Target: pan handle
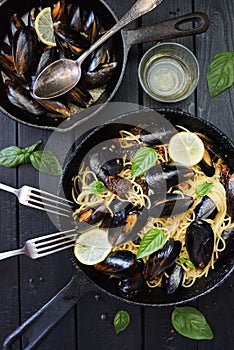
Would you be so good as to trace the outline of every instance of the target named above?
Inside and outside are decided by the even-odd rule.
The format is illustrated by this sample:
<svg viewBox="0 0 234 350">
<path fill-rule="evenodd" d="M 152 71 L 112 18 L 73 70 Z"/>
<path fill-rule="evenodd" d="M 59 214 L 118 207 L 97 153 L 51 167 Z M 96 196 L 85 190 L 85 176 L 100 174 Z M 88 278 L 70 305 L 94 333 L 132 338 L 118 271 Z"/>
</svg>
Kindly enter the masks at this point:
<svg viewBox="0 0 234 350">
<path fill-rule="evenodd" d="M 35 349 L 57 324 L 78 301 L 81 297 L 91 291 L 97 292 L 97 287 L 86 279 L 82 271 L 78 269 L 66 286 L 41 308 L 6 338 L 3 345 L 3 350 L 12 350 L 15 342 L 21 339 L 23 340 L 25 345 L 24 349 L 26 350 Z"/>
<path fill-rule="evenodd" d="M 125 31 L 123 34 L 125 38 L 128 50 L 133 44 L 143 43 L 145 42 L 158 41 L 168 39 L 183 37 L 197 34 L 201 34 L 207 30 L 209 26 L 209 22 L 208 18 L 206 14 L 201 12 L 194 12 L 189 14 L 188 14 L 171 19 L 159 22 L 153 25 L 146 27 L 142 27 L 137 29 Z M 185 28 L 185 24 L 190 24 L 190 28 Z"/>
</svg>

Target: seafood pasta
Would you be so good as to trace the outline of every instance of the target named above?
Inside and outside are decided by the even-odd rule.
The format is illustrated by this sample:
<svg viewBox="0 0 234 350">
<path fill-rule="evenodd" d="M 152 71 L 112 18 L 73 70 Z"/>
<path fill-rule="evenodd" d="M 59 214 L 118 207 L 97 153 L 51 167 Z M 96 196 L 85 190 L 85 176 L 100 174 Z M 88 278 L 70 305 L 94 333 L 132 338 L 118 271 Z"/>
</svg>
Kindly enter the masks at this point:
<svg viewBox="0 0 234 350">
<path fill-rule="evenodd" d="M 198 135 L 204 145 L 203 157 L 198 163 L 191 166 L 185 166 L 174 162 L 169 153 L 168 146 L 173 135 L 181 131 L 174 128 L 165 132 L 163 129 L 148 133 L 143 127 L 135 127 L 129 131 L 125 130 L 120 131 L 120 137 L 111 141 L 111 145 L 103 147 L 100 152 L 93 153 L 82 165 L 78 175 L 73 178 L 73 191 L 72 195 L 77 208 L 74 212 L 74 223 L 79 233 L 89 230 L 91 225 L 95 225 L 105 231 L 112 246 L 112 252 L 102 261 L 94 264 L 94 268 L 101 272 L 117 279 L 120 294 L 125 297 L 134 297 L 141 289 L 145 282 L 150 288 L 161 287 L 170 295 L 180 288 L 190 288 L 199 278 L 208 276 L 210 269 L 215 269 L 215 262 L 224 252 L 230 235 L 233 231 L 232 185 L 234 176 L 225 164 L 221 156 L 213 151 L 211 141 L 203 135 Z M 189 134 L 195 134 L 186 129 Z"/>
</svg>

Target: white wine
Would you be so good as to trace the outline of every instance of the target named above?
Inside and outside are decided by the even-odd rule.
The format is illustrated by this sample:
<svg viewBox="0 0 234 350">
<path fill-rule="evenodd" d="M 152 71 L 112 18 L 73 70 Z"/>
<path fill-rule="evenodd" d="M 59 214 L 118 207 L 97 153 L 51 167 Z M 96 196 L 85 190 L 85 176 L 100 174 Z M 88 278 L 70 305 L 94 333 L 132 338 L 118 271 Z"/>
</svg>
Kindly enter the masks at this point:
<svg viewBox="0 0 234 350">
<path fill-rule="evenodd" d="M 156 45 L 144 55 L 139 68 L 139 75 L 140 81 L 143 87 L 148 94 L 155 99 L 162 102 L 175 102 L 183 99 L 190 95 L 195 88 L 197 84 L 199 72 L 195 57 L 192 54 L 187 48 L 181 47 L 182 45 L 171 43 Z"/>
</svg>

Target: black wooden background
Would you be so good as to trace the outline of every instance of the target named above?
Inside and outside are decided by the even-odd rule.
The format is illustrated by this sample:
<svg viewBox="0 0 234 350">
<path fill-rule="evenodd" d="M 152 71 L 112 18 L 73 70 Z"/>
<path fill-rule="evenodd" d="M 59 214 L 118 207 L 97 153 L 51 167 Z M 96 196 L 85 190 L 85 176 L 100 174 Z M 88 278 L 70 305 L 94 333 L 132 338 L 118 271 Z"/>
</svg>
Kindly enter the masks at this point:
<svg viewBox="0 0 234 350">
<path fill-rule="evenodd" d="M 174 331 L 171 322 L 172 307 L 157 308 L 151 307 L 137 307 L 120 302 L 104 293 L 97 292 L 100 297 L 95 297 L 95 293 L 88 294 L 79 301 L 78 305 L 67 314 L 37 349 L 44 350 L 84 350 L 92 349 L 103 350 L 108 348 L 112 350 L 122 349 L 169 350 L 229 350 L 233 349 L 234 293 L 234 275 L 219 288 L 191 305 L 202 311 L 207 318 L 214 332 L 214 339 L 210 341 L 195 341 L 184 338 Z M 148 25 L 155 22 L 195 11 L 205 12 L 209 16 L 210 26 L 207 32 L 201 35 L 174 40 L 185 45 L 193 51 L 198 59 L 201 71 L 200 81 L 196 90 L 188 99 L 170 106 L 184 110 L 210 121 L 226 133 L 230 138 L 234 139 L 233 123 L 234 119 L 234 88 L 232 87 L 213 99 L 209 98 L 206 75 L 209 63 L 215 54 L 225 51 L 233 51 L 234 39 L 234 0 L 165 0 L 158 8 L 135 22 L 132 26 Z M 71 278 L 73 270 L 67 253 L 63 252 L 35 261 L 22 256 L 0 261 L 0 344 L 16 328 L 54 296 Z M 27 239 L 48 233 L 57 232 L 46 213 L 20 205 L 14 195 L 0 191 L 0 251 L 15 249 L 22 246 Z M 124 79 L 114 101 L 139 103 L 151 107 L 165 107 L 147 96 L 140 88 L 137 77 L 137 68 L 141 55 L 154 43 L 137 46 L 131 49 Z M 44 146 L 51 133 L 50 131 L 29 127 L 16 122 L 1 114 L 0 131 L 0 149 L 12 145 L 25 147 L 41 139 Z M 0 166 L 0 182 L 19 187 L 25 184 L 39 186 L 39 173 L 30 166 L 20 166 L 19 168 L 7 169 Z M 113 317 L 119 309 L 127 310 L 131 317 L 131 323 L 126 331 L 116 336 L 113 325 Z M 131 7 L 135 0 L 106 0 L 119 18 Z M 60 134 L 60 142 L 65 145 L 71 142 L 72 133 Z"/>
</svg>

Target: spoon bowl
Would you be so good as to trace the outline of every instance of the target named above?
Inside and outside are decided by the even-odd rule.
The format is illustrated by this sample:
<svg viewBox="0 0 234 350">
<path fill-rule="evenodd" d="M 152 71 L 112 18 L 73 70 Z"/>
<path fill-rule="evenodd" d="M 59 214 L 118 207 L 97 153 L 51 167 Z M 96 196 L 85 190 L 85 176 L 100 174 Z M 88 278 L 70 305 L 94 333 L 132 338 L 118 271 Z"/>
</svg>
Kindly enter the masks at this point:
<svg viewBox="0 0 234 350">
<path fill-rule="evenodd" d="M 56 61 L 44 69 L 39 75 L 35 81 L 33 88 L 33 97 L 41 99 L 48 99 L 57 97 L 72 89 L 78 82 L 81 76 L 81 65 L 88 55 L 123 27 L 144 14 L 152 10 L 164 0 L 138 0 L 126 14 L 122 18 L 119 22 L 118 22 L 102 36 L 87 50 L 76 60 L 64 59 Z"/>
</svg>

